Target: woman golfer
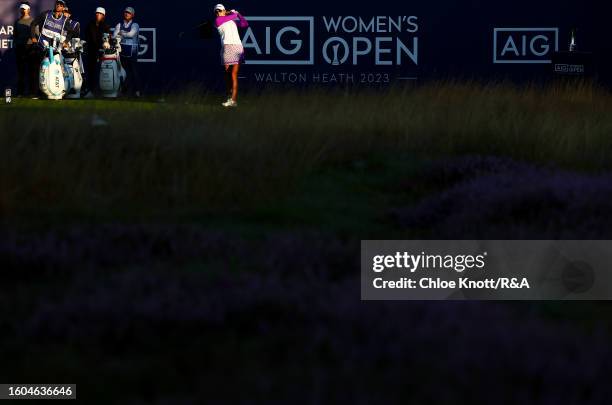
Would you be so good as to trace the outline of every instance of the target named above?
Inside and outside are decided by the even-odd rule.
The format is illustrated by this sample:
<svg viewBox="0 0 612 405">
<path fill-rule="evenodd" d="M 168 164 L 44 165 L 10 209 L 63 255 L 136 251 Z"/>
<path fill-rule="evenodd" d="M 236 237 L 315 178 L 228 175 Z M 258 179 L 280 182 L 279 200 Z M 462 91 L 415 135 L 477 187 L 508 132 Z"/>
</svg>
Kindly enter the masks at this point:
<svg viewBox="0 0 612 405">
<path fill-rule="evenodd" d="M 237 107 L 237 102 L 239 65 L 244 62 L 244 50 L 237 27 L 244 28 L 248 27 L 248 23 L 241 14 L 234 10 L 227 11 L 223 4 L 217 4 L 214 8 L 215 17 L 215 25 L 219 32 L 222 46 L 221 53 L 222 60 L 225 70 L 225 79 L 227 88 L 228 100 L 221 104 L 225 107 Z M 238 19 L 238 24 L 234 21 Z"/>
</svg>

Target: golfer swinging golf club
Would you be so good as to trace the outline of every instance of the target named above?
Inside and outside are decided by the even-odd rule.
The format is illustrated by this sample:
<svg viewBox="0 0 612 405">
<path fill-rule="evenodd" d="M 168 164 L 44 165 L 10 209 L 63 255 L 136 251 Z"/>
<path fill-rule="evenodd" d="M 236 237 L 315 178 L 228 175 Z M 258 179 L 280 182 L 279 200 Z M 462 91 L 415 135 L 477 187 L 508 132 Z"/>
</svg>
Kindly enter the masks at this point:
<svg viewBox="0 0 612 405">
<path fill-rule="evenodd" d="M 241 14 L 234 10 L 227 11 L 223 4 L 217 4 L 214 8 L 215 18 L 215 26 L 219 32 L 222 46 L 221 53 L 222 62 L 225 69 L 225 79 L 227 88 L 228 98 L 226 102 L 221 104 L 225 107 L 237 107 L 238 83 L 238 78 L 239 66 L 244 60 L 244 50 L 240 36 L 237 27 L 244 28 L 248 27 L 248 23 Z M 238 19 L 238 24 L 234 21 Z"/>
</svg>

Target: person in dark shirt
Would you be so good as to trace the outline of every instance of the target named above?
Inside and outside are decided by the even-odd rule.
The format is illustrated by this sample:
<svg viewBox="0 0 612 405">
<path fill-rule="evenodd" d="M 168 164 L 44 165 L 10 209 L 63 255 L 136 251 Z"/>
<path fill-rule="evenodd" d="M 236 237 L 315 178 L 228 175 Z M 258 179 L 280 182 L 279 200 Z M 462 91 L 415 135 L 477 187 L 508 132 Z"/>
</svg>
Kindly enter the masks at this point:
<svg viewBox="0 0 612 405">
<path fill-rule="evenodd" d="M 20 18 L 15 22 L 14 27 L 13 41 L 15 46 L 17 67 L 17 96 L 29 95 L 26 92 L 26 83 L 29 94 L 33 96 L 37 94 L 38 90 L 38 61 L 31 37 L 31 26 L 33 19 L 30 14 L 31 10 L 30 6 L 26 1 L 20 5 Z"/>
<path fill-rule="evenodd" d="M 67 6 L 64 10 L 64 16 L 68 19 L 66 23 L 65 29 L 66 37 L 66 41 L 69 42 L 74 38 L 80 38 L 80 23 L 72 18 L 72 13 Z"/>
<path fill-rule="evenodd" d="M 99 6 L 96 10 L 95 19 L 88 24 L 84 33 L 84 39 L 87 43 L 87 49 L 85 57 L 85 64 L 86 78 L 84 86 L 86 97 L 94 95 L 92 93 L 97 90 L 98 86 L 99 68 L 98 60 L 99 51 L 103 45 L 103 35 L 107 32 L 110 36 L 111 30 L 109 25 L 105 22 L 106 18 L 106 10 Z"/>
</svg>

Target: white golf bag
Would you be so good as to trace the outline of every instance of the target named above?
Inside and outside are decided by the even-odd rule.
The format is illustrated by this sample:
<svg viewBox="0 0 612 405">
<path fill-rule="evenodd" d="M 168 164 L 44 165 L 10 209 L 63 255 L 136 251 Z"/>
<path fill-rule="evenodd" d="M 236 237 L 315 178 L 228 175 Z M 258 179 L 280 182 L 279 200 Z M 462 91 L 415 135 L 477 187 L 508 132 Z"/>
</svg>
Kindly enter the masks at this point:
<svg viewBox="0 0 612 405">
<path fill-rule="evenodd" d="M 100 50 L 102 54 L 100 71 L 99 86 L 103 96 L 109 98 L 117 98 L 125 82 L 127 75 L 121 64 L 120 51 L 121 53 L 121 37 L 118 36 L 112 40 L 109 34 L 104 34 L 103 39 L 104 49 Z"/>
<path fill-rule="evenodd" d="M 51 45 L 46 39 L 43 43 L 46 54 L 41 63 L 39 75 L 39 86 L 42 93 L 46 95 L 48 99 L 55 100 L 61 100 L 64 96 L 66 91 L 63 64 L 63 58 L 59 50 L 60 49 L 63 38 L 58 35 L 53 38 L 53 42 Z"/>
<path fill-rule="evenodd" d="M 82 57 L 83 49 L 86 42 L 81 40 L 78 38 L 71 39 L 71 41 L 63 56 L 64 58 L 64 68 L 65 78 L 66 98 L 75 99 L 79 99 L 81 96 L 81 91 L 83 83 L 83 74 L 84 70 L 83 66 Z"/>
</svg>

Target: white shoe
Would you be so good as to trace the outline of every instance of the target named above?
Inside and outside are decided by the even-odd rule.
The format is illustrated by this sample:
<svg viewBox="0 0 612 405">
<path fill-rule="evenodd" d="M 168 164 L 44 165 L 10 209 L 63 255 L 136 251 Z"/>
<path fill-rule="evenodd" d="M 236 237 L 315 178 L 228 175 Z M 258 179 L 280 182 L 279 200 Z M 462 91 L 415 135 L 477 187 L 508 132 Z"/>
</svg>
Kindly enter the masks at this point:
<svg viewBox="0 0 612 405">
<path fill-rule="evenodd" d="M 223 103 L 222 102 L 222 106 L 228 108 L 234 108 L 238 106 L 237 102 L 236 102 L 231 99 L 230 99 Z"/>
</svg>

